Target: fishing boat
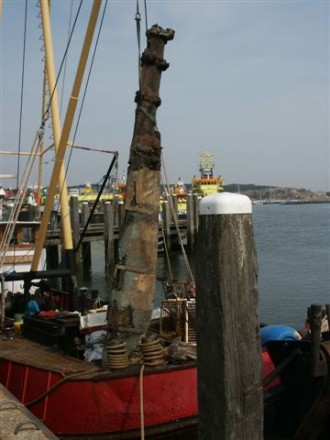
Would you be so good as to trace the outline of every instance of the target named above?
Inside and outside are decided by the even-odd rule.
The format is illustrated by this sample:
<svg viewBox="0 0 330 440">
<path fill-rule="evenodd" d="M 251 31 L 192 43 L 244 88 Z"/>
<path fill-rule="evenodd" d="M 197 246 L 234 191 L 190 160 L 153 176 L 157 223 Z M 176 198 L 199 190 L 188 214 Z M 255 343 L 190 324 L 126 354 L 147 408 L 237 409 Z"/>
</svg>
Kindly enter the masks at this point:
<svg viewBox="0 0 330 440">
<path fill-rule="evenodd" d="M 204 152 L 200 154 L 200 161 L 199 166 L 200 176 L 198 177 L 194 176 L 192 180 L 192 191 L 202 197 L 220 192 L 223 190 L 223 185 L 224 179 L 220 176 L 214 176 L 214 168 L 213 155 L 209 152 Z"/>
<path fill-rule="evenodd" d="M 156 127 L 156 110 L 160 103 L 158 92 L 161 73 L 169 66 L 163 58 L 164 45 L 174 37 L 174 31 L 154 25 L 147 32 L 148 45 L 141 58 L 141 74 L 140 89 L 136 97 L 136 117 L 125 190 L 125 213 L 109 303 L 102 307 L 87 309 L 83 307 L 84 289 L 78 287 L 75 271 L 72 245 L 69 239 L 64 248 L 64 265 L 56 270 L 38 270 L 38 263 L 58 182 L 73 115 L 68 116 L 58 143 L 56 159 L 41 223 L 35 243 L 35 250 L 30 271 L 23 273 L 1 273 L 1 282 L 23 281 L 26 306 L 35 306 L 36 297 L 30 294 L 31 286 L 37 287 L 43 300 L 56 304 L 38 312 L 26 307 L 23 326 L 9 326 L 10 322 L 4 318 L 0 342 L 0 382 L 59 438 L 81 439 L 188 438 L 197 438 L 198 407 L 197 402 L 197 368 L 195 346 L 195 292 L 190 284 L 178 290 L 174 285 L 170 286 L 167 299 L 162 305 L 158 332 L 150 327 L 153 313 L 156 272 L 161 150 L 160 135 Z M 328 398 L 328 375 L 329 357 L 325 348 L 318 349 L 307 341 L 267 341 L 262 353 L 264 387 L 267 415 L 266 434 L 274 432 L 279 425 L 285 432 L 306 434 L 306 420 L 311 418 Z M 286 378 L 288 371 L 293 374 L 302 368 L 310 358 L 311 345 L 324 368 L 312 382 L 309 374 L 296 375 L 296 386 L 306 390 L 306 406 L 295 407 L 296 390 Z M 292 401 L 294 416 L 282 424 L 284 403 Z M 60 277 L 68 288 L 57 291 L 49 284 L 49 280 Z M 317 429 L 324 428 L 329 413 L 317 411 Z M 100 1 L 94 1 L 89 24 L 95 23 L 100 6 Z M 49 16 L 49 0 L 41 0 L 42 12 Z M 77 88 L 75 83 L 73 97 L 77 99 Z"/>
<path fill-rule="evenodd" d="M 121 255 L 117 264 L 111 303 L 107 305 L 107 311 L 94 309 L 81 316 L 75 312 L 79 293 L 75 277 L 72 243 L 64 245 L 65 262 L 57 271 L 45 270 L 41 272 L 36 264 L 39 259 L 53 202 L 59 182 L 65 147 L 68 141 L 61 132 L 55 136 L 56 158 L 35 246 L 31 269 L 26 272 L 1 272 L 3 282 L 23 282 L 26 305 L 37 307 L 31 312 L 31 307 L 25 308 L 23 326 L 12 326 L 6 318 L 3 323 L 0 354 L 0 382 L 37 416 L 57 436 L 68 438 L 140 438 L 142 432 L 155 437 L 196 427 L 197 407 L 196 384 L 196 367 L 193 355 L 189 355 L 186 364 L 175 354 L 169 355 L 158 339 L 147 339 L 149 324 L 152 320 L 158 224 L 160 155 L 160 138 L 155 126 L 156 110 L 160 103 L 158 93 L 160 74 L 169 66 L 163 58 L 164 45 L 174 37 L 174 31 L 154 25 L 147 32 L 148 46 L 141 58 L 141 88 L 136 97 L 137 107 L 136 121 L 126 186 L 125 215 L 121 244 Z M 129 304 L 131 324 L 126 323 L 121 309 L 128 301 L 122 291 L 130 287 L 129 279 L 133 276 L 135 289 L 140 296 L 135 305 Z M 47 310 L 29 290 L 36 286 L 43 301 L 58 296 L 59 302 Z M 67 282 L 68 290 L 55 291 L 48 281 L 59 277 Z M 95 23 L 102 2 L 95 0 L 92 5 L 89 27 Z M 41 0 L 40 5 L 43 18 L 49 19 L 49 2 Z M 164 333 L 170 331 L 168 319 L 162 319 Z M 81 351 L 80 341 L 85 338 L 90 346 Z M 132 355 L 139 347 L 144 361 Z M 137 237 L 131 234 L 133 222 L 139 233 Z M 127 256 L 123 256 L 127 243 L 131 248 Z M 140 145 L 141 136 L 151 140 Z M 85 360 L 92 346 L 90 362 Z M 98 350 L 101 344 L 103 349 L 100 359 Z M 90 28 L 85 40 L 91 40 Z M 76 81 L 73 96 L 77 96 Z M 147 250 L 139 257 L 144 246 Z M 67 118 L 63 127 L 70 124 Z"/>
</svg>

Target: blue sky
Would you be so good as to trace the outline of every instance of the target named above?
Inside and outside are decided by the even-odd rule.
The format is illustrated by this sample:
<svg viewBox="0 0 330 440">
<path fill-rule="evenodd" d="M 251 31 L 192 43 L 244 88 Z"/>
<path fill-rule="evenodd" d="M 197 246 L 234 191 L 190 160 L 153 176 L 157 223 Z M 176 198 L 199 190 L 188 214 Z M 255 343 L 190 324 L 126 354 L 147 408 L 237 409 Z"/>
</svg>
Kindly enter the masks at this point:
<svg viewBox="0 0 330 440">
<path fill-rule="evenodd" d="M 165 57 L 171 67 L 163 73 L 160 91 L 162 102 L 157 115 L 159 129 L 161 133 L 167 174 L 170 182 L 175 182 L 179 176 L 188 184 L 198 171 L 199 154 L 205 150 L 214 154 L 215 172 L 222 175 L 226 183 L 250 183 L 281 186 L 293 186 L 316 190 L 330 190 L 329 101 L 329 1 L 312 1 L 239 1 L 156 1 L 148 0 L 147 5 L 148 25 L 158 24 L 175 30 L 175 38 L 165 47 Z M 126 172 L 128 154 L 133 132 L 135 108 L 134 98 L 138 83 L 137 72 L 138 53 L 135 20 L 136 0 L 109 1 L 76 139 L 79 145 L 119 151 L 119 173 Z M 19 141 L 19 120 L 21 92 L 25 0 L 4 0 L 1 24 L 0 93 L 0 150 L 17 150 Z M 34 0 L 28 2 L 28 15 L 21 143 L 21 151 L 29 151 L 41 119 L 42 57 L 38 12 Z M 71 158 L 68 176 L 68 184 L 99 181 L 106 172 L 111 158 L 108 154 L 75 151 Z M 52 0 L 52 24 L 57 69 L 60 64 L 67 40 L 71 0 Z M 77 26 L 77 33 L 70 48 L 63 93 L 62 114 L 65 113 L 91 2 L 84 0 Z M 16 159 L 0 155 L 0 173 L 16 173 Z M 144 2 L 140 1 L 142 20 L 142 50 L 145 46 Z M 46 181 L 52 165 L 52 154 L 47 155 L 44 167 Z M 74 0 L 73 13 L 77 10 L 79 2 Z M 47 132 L 46 144 L 52 143 Z M 59 83 L 62 96 L 62 78 Z"/>
</svg>

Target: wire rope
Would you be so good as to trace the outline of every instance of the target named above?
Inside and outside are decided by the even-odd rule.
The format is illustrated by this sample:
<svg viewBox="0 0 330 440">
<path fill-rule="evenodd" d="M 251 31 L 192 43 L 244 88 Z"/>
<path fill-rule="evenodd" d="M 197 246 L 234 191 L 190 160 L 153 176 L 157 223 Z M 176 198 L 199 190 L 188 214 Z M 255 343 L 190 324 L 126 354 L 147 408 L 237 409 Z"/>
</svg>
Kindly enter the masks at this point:
<svg viewBox="0 0 330 440">
<path fill-rule="evenodd" d="M 92 69 L 94 64 L 96 53 L 103 24 L 106 10 L 108 2 L 108 0 L 106 0 L 101 18 L 100 24 L 97 35 L 96 40 L 94 47 L 90 65 L 83 94 L 79 111 L 76 124 L 72 141 L 73 147 L 75 142 L 83 110 L 89 84 L 91 76 Z M 72 148 L 69 154 L 67 166 L 65 175 L 67 176 L 73 153 L 73 149 Z M 62 194 L 63 190 L 63 185 L 59 193 Z"/>
<path fill-rule="evenodd" d="M 60 115 L 62 112 L 63 103 L 64 89 L 66 75 L 67 61 L 67 56 L 65 59 L 64 66 L 62 82 L 61 94 L 60 101 Z M 70 35 L 70 31 L 72 19 L 73 11 L 73 0 L 71 0 L 70 12 L 68 26 L 68 40 L 66 41 L 69 41 Z"/>
<path fill-rule="evenodd" d="M 144 7 L 145 13 L 145 17 L 146 33 L 148 29 L 148 21 L 147 6 L 147 0 L 144 0 Z"/>
<path fill-rule="evenodd" d="M 23 113 L 24 88 L 25 72 L 26 47 L 27 26 L 28 4 L 28 0 L 25 0 L 24 26 L 23 36 L 23 40 L 22 71 L 21 81 L 20 102 L 19 127 L 18 142 L 18 153 L 22 152 L 21 151 L 22 125 Z M 16 187 L 19 188 L 19 183 L 20 177 L 19 179 L 20 169 L 20 153 L 18 156 L 17 166 Z"/>
<path fill-rule="evenodd" d="M 177 215 L 174 208 L 173 201 L 171 195 L 167 198 L 169 199 L 170 207 L 173 216 L 174 222 L 176 229 L 180 246 L 184 260 L 186 268 L 192 282 L 195 284 L 194 278 L 184 247 L 182 238 L 180 233 Z M 164 157 L 164 153 L 162 153 L 162 165 L 164 176 L 166 187 L 166 191 L 169 195 L 170 194 L 168 190 L 169 187 L 168 182 Z"/>
</svg>

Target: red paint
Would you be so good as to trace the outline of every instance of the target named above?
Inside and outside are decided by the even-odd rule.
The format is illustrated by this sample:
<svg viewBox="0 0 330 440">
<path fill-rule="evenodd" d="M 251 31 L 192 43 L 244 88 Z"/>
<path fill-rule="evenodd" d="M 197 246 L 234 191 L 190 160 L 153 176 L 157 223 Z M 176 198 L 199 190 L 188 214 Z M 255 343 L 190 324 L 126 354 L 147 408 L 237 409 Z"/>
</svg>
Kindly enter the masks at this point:
<svg viewBox="0 0 330 440">
<path fill-rule="evenodd" d="M 17 398 L 21 400 L 23 388 L 25 396 L 24 404 L 33 401 L 56 383 L 61 383 L 47 396 L 47 406 L 44 399 L 28 408 L 38 417 L 42 419 L 46 426 L 57 435 L 77 435 L 99 433 L 109 434 L 117 432 L 140 428 L 140 393 L 139 370 L 133 374 L 123 378 L 113 377 L 99 381 L 86 380 L 64 381 L 60 374 L 52 372 L 50 381 L 48 371 L 13 363 L 8 388 Z M 159 372 L 146 372 L 143 376 L 143 382 L 144 418 L 145 428 L 157 426 L 197 415 L 197 380 L 195 367 L 164 370 Z M 4 372 L 5 361 L 0 368 Z"/>
<path fill-rule="evenodd" d="M 42 419 L 46 426 L 57 435 L 69 435 L 108 434 L 122 432 L 123 436 L 126 431 L 140 428 L 140 389 L 139 368 L 124 377 L 108 374 L 100 381 L 87 380 L 82 377 L 76 376 L 76 380 L 70 380 L 55 372 L 4 360 L 0 360 L 0 381 L 20 400 L 25 404 L 35 401 L 38 397 L 43 396 L 39 401 L 28 407 L 38 418 Z M 163 369 L 159 370 L 145 370 L 143 377 L 144 422 L 146 429 L 196 416 L 198 412 L 197 399 L 197 370 L 195 366 Z M 275 367 L 267 351 L 263 351 L 262 355 L 263 365 L 263 377 L 267 376 Z M 279 378 L 270 384 L 271 388 L 280 384 Z M 48 391 L 48 396 L 43 394 Z"/>
</svg>

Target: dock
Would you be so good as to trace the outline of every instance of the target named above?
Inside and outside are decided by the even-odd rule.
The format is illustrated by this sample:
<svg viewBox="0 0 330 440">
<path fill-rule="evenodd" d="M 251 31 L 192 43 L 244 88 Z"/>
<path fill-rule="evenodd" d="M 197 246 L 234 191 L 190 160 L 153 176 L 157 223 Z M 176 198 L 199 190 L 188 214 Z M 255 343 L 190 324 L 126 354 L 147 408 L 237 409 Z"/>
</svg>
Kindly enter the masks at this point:
<svg viewBox="0 0 330 440">
<path fill-rule="evenodd" d="M 33 437 L 33 440 L 58 440 L 58 438 L 17 399 L 2 385 L 0 383 L 0 436 L 1 440 L 31 440 Z"/>
<path fill-rule="evenodd" d="M 124 212 L 124 203 L 116 199 L 98 204 L 95 210 L 86 202 L 80 203 L 77 197 L 70 197 L 70 213 L 74 248 L 76 249 L 77 263 L 81 260 L 85 269 L 92 265 L 91 243 L 104 241 L 105 261 L 114 261 L 117 250 L 117 245 Z M 169 251 L 177 249 L 181 241 L 188 246 L 193 246 L 197 235 L 198 223 L 198 212 L 199 198 L 194 194 L 188 194 L 185 215 L 178 214 L 178 204 L 176 196 L 172 196 L 171 200 L 165 200 L 160 203 L 158 242 L 158 248 L 160 252 L 165 250 Z M 63 242 L 60 215 L 54 211 L 50 221 L 45 243 L 49 261 L 53 261 L 52 267 L 57 267 L 58 261 L 59 248 Z"/>
</svg>

